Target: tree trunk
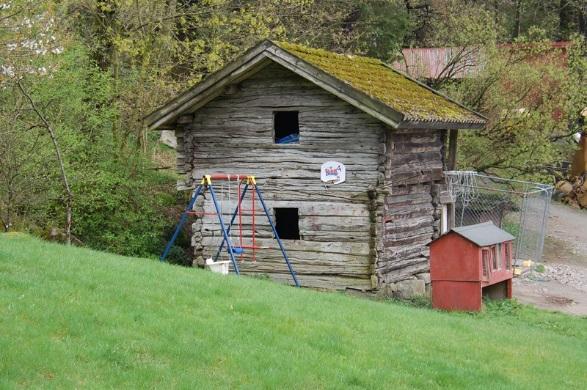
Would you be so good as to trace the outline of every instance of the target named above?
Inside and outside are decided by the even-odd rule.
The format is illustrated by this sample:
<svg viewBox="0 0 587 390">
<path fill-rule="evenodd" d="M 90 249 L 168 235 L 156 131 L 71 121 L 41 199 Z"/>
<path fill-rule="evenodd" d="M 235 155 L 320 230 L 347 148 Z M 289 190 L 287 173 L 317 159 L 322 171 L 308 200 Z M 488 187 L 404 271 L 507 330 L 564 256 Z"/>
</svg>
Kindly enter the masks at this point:
<svg viewBox="0 0 587 390">
<path fill-rule="evenodd" d="M 517 0 L 515 6 L 515 16 L 514 27 L 513 38 L 515 38 L 519 37 L 521 28 L 521 20 L 520 22 L 521 16 L 521 6 L 522 0 Z"/>
<path fill-rule="evenodd" d="M 583 36 L 587 38 L 587 5 L 582 5 L 584 6 L 581 6 L 578 13 L 578 17 L 579 33 L 583 35 Z"/>
<path fill-rule="evenodd" d="M 60 147 L 54 130 L 51 125 L 41 111 L 37 107 L 32 98 L 27 92 L 23 86 L 21 80 L 17 80 L 17 85 L 23 95 L 29 103 L 32 109 L 42 122 L 50 137 L 54 146 L 55 154 L 59 164 L 61 177 L 65 193 L 65 199 L 64 204 L 66 211 L 66 221 L 65 232 L 67 245 L 71 245 L 72 210 L 73 198 L 73 194 L 70 187 L 66 173 Z"/>
<path fill-rule="evenodd" d="M 567 38 L 569 33 L 569 27 L 571 22 L 572 14 L 572 10 L 568 0 L 560 0 L 559 5 L 559 40 L 563 40 Z"/>
</svg>

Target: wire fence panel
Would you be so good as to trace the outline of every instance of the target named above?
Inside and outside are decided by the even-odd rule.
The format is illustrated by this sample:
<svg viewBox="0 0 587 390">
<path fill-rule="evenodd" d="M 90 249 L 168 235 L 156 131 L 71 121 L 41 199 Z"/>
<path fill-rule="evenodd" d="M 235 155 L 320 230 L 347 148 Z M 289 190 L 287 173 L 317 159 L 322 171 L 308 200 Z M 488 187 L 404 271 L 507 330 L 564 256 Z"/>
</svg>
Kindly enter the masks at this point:
<svg viewBox="0 0 587 390">
<path fill-rule="evenodd" d="M 454 223 L 456 227 L 476 224 L 491 221 L 497 226 L 507 231 L 516 237 L 514 244 L 516 261 L 531 260 L 537 262 L 541 261 L 543 250 L 550 203 L 554 187 L 547 185 L 517 180 L 506 179 L 480 174 L 475 172 L 455 171 L 445 172 L 449 194 L 454 202 Z"/>
</svg>

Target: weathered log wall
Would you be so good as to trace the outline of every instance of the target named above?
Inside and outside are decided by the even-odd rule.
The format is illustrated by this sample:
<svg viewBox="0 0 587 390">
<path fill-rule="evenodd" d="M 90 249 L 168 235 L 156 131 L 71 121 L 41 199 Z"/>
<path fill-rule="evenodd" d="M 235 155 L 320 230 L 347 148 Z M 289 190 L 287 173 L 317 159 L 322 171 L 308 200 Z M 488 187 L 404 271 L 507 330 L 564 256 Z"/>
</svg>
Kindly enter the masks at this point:
<svg viewBox="0 0 587 390">
<path fill-rule="evenodd" d="M 255 174 L 269 207 L 299 207 L 301 240 L 286 240 L 285 245 L 302 285 L 330 289 L 354 288 L 368 290 L 411 277 L 428 269 L 428 250 L 425 246 L 436 233 L 439 218 L 434 191 L 435 186 L 442 178 L 442 139 L 440 130 L 393 130 L 377 120 L 302 78 L 276 65 L 269 65 L 258 73 L 237 85 L 195 112 L 176 132 L 178 140 L 178 170 L 187 176 L 187 184 L 207 173 L 217 172 Z M 257 206 L 256 215 L 256 244 L 271 248 L 257 251 L 257 262 L 252 262 L 248 250 L 241 265 L 242 272 L 267 274 L 278 280 L 289 281 L 289 275 L 266 220 Z M 204 216 L 193 223 L 195 260 L 199 264 L 214 254 L 221 239 L 220 229 L 214 216 Z M 276 145 L 273 138 L 273 112 L 282 110 L 299 111 L 300 144 Z M 347 170 L 346 183 L 326 187 L 320 180 L 320 165 L 329 159 L 345 163 Z M 243 218 L 244 244 L 251 244 L 252 217 L 249 211 Z M 210 199 L 197 207 L 208 212 L 213 211 Z M 242 208 L 251 209 L 248 199 Z"/>
<path fill-rule="evenodd" d="M 323 288 L 348 288 L 371 289 L 377 285 L 373 278 L 378 246 L 377 238 L 382 225 L 386 125 L 300 77 L 276 65 L 270 65 L 196 111 L 191 122 L 178 135 L 178 168 L 190 178 L 200 178 L 203 174 L 214 172 L 255 174 L 269 207 L 299 207 L 300 240 L 286 240 L 285 245 L 302 285 Z M 241 266 L 242 273 L 263 273 L 277 279 L 288 280 L 289 276 L 265 218 L 257 205 L 256 220 L 257 244 L 272 247 L 258 251 L 256 263 L 251 262 L 249 249 Z M 213 254 L 220 241 L 219 225 L 213 216 L 205 216 L 194 223 L 194 245 L 198 264 Z M 299 111 L 300 143 L 284 145 L 274 144 L 273 113 L 281 110 Z M 321 164 L 330 159 L 346 164 L 346 183 L 326 187 L 320 180 Z M 251 216 L 245 215 L 243 225 L 245 245 L 251 243 Z M 211 201 L 205 201 L 201 208 L 212 212 Z M 250 210 L 249 199 L 242 207 Z"/>
<path fill-rule="evenodd" d="M 443 181 L 443 135 L 441 130 L 393 130 L 387 140 L 389 155 L 386 163 L 385 176 L 391 192 L 385 198 L 384 214 L 383 253 L 378 259 L 377 272 L 380 286 L 411 278 L 416 274 L 429 272 L 429 250 L 426 245 L 439 234 L 440 207 L 438 189 Z"/>
</svg>

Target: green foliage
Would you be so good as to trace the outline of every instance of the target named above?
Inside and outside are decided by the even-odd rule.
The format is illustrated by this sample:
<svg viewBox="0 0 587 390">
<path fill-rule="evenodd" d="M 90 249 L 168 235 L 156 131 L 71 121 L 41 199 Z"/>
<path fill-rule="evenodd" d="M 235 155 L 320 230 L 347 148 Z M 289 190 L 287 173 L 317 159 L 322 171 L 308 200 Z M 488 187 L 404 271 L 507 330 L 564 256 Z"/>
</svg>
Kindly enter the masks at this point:
<svg viewBox="0 0 587 390">
<path fill-rule="evenodd" d="M 488 316 L 503 317 L 519 317 L 526 307 L 514 299 L 495 300 L 489 299 L 484 299 L 484 311 L 482 315 Z"/>
<path fill-rule="evenodd" d="M 235 2 L 231 0 L 208 0 L 197 2 L 178 1 L 124 0 L 120 1 L 108 0 L 96 3 L 79 0 L 70 0 L 64 12 L 69 26 L 89 50 L 92 57 L 103 70 L 111 73 L 121 112 L 117 126 L 123 135 L 119 140 L 124 143 L 132 135 L 143 150 L 147 148 L 147 137 L 140 123 L 141 118 L 180 90 L 196 83 L 263 39 L 285 39 L 307 43 L 314 43 L 337 50 L 352 50 L 387 57 L 397 50 L 407 27 L 407 16 L 397 0 L 362 0 L 357 5 L 353 2 L 301 0 L 250 2 Z"/>
<path fill-rule="evenodd" d="M 587 336 L 587 328 L 584 323 L 587 319 L 587 317 L 580 318 L 576 318 L 576 321 L 570 321 L 568 316 L 560 313 L 543 311 L 530 306 L 521 304 L 516 299 L 511 300 L 486 300 L 484 303 L 484 311 L 476 315 L 481 321 L 490 318 L 495 319 L 506 326 L 521 322 L 525 323 L 529 329 L 536 329 L 542 331 L 551 332 L 562 336 L 579 337 L 581 338 Z"/>
<path fill-rule="evenodd" d="M 341 1 L 337 0 L 273 0 L 242 2 L 227 0 L 178 1 L 148 0 L 72 0 L 56 1 L 10 0 L 0 7 L 0 167 L 0 217 L 4 230 L 26 230 L 42 235 L 64 225 L 63 192 L 50 139 L 14 83 L 20 79 L 53 127 L 62 146 L 66 171 L 74 191 L 74 235 L 86 245 L 127 254 L 153 255 L 161 251 L 162 237 L 168 235 L 183 204 L 173 192 L 174 175 L 151 170 L 161 162 L 157 143 L 145 129 L 141 119 L 154 108 L 223 66 L 263 38 L 272 38 L 347 53 L 364 54 L 388 61 L 397 56 L 401 46 L 482 46 L 487 63 L 478 76 L 458 83 L 441 80 L 434 84 L 458 100 L 490 117 L 490 126 L 482 133 L 461 133 L 460 165 L 499 174 L 548 180 L 553 166 L 569 156 L 568 134 L 580 128 L 578 111 L 587 105 L 586 86 L 587 65 L 584 38 L 575 37 L 566 68 L 523 61 L 524 56 L 544 55 L 544 39 L 573 38 L 573 32 L 585 33 L 580 22 L 585 15 L 580 0 L 554 2 L 497 0 L 487 1 L 454 0 L 439 2 L 384 0 Z M 500 48 L 499 43 L 514 41 L 539 43 L 514 55 Z M 183 248 L 189 244 L 186 231 L 174 253 L 175 262 L 189 263 L 189 254 Z"/>
<path fill-rule="evenodd" d="M 401 2 L 392 0 L 372 0 L 358 2 L 358 6 L 357 19 L 354 26 L 347 27 L 353 30 L 356 43 L 348 48 L 354 52 L 363 54 L 388 61 L 397 56 L 401 49 L 401 46 L 410 28 L 410 20 L 404 5 Z"/>
<path fill-rule="evenodd" d="M 458 83 L 445 83 L 443 87 L 447 92 L 470 107 L 485 114 L 489 119 L 487 127 L 480 132 L 461 132 L 459 156 L 460 168 L 473 169 L 506 177 L 520 177 L 536 181 L 551 181 L 562 161 L 568 160 L 574 147 L 571 143 L 570 135 L 580 130 L 577 125 L 580 111 L 587 105 L 587 90 L 578 86 L 587 84 L 587 69 L 585 62 L 577 59 L 585 55 L 585 41 L 577 38 L 569 49 L 569 62 L 575 64 L 566 68 L 562 63 L 563 54 L 560 49 L 552 48 L 550 41 L 521 39 L 511 47 L 490 45 L 484 46 L 481 56 L 484 66 L 475 77 L 465 79 Z M 497 153 L 486 153 L 490 149 Z"/>
<path fill-rule="evenodd" d="M 85 172 L 74 185 L 74 190 L 77 195 L 74 210 L 75 220 L 73 233 L 88 246 L 121 254 L 147 256 L 159 253 L 162 249 L 166 238 L 163 234 L 168 226 L 173 224 L 173 220 L 166 210 L 176 204 L 175 199 L 168 190 L 173 187 L 173 182 L 166 176 L 143 171 L 140 180 L 119 167 L 124 163 L 114 164 L 99 164 L 96 170 Z"/>
<path fill-rule="evenodd" d="M 515 221 L 511 221 L 507 219 L 507 216 L 506 219 L 503 223 L 503 224 L 502 228 L 506 231 L 516 237 L 519 237 L 520 233 L 520 224 L 518 218 L 517 220 L 517 217 Z"/>
<path fill-rule="evenodd" d="M 579 113 L 587 104 L 587 74 L 585 40 L 587 32 L 578 21 L 586 19 L 586 10 L 575 1 L 549 3 L 530 0 L 511 1 L 507 0 L 473 2 L 462 0 L 451 0 L 433 5 L 434 11 L 419 17 L 424 27 L 415 45 L 444 47 L 456 47 L 455 53 L 438 79 L 429 81 L 433 87 L 441 89 L 450 96 L 488 117 L 489 123 L 483 131 L 461 132 L 459 143 L 459 168 L 476 170 L 506 177 L 516 177 L 548 182 L 561 175 L 560 168 L 562 162 L 570 159 L 574 146 L 569 135 L 581 130 Z M 451 79 L 451 75 L 468 69 L 466 63 L 480 63 L 465 79 Z M 565 49 L 553 47 L 553 40 L 561 38 L 571 40 L 572 44 Z M 571 34 L 572 30 L 582 32 L 583 36 Z"/>
<path fill-rule="evenodd" d="M 520 37 L 529 35 L 537 26 L 544 32 L 543 36 L 551 41 L 570 40 L 576 32 L 585 36 L 587 32 L 585 21 L 587 17 L 587 11 L 584 0 L 569 0 L 553 1 L 531 0 L 447 0 L 434 2 L 413 0 L 406 0 L 405 3 L 413 20 L 414 32 L 409 43 L 421 46 L 457 46 L 471 43 L 510 42 Z"/>
<path fill-rule="evenodd" d="M 112 104 L 115 90 L 110 75 L 101 71 L 89 58 L 84 46 L 72 44 L 62 54 L 41 60 L 52 63 L 50 74 L 28 74 L 22 76 L 22 81 L 54 128 L 63 152 L 65 165 L 74 196 L 73 205 L 73 240 L 95 248 L 131 255 L 151 256 L 160 253 L 166 239 L 163 235 L 177 217 L 172 210 L 178 205 L 173 193 L 174 176 L 150 170 L 151 164 L 144 155 L 135 151 L 120 151 L 115 126 L 120 114 L 119 106 Z M 25 229 L 41 235 L 50 235 L 52 230 L 59 230 L 65 217 L 62 201 L 63 193 L 51 142 L 36 118 L 25 105 L 14 84 L 6 82 L 7 87 L 0 94 L 7 104 L 3 106 L 3 115 L 15 119 L 5 124 L 11 126 L 0 133 L 1 156 L 5 157 L 10 170 L 1 169 L 0 178 L 0 207 L 2 219 L 9 229 Z"/>
<path fill-rule="evenodd" d="M 438 4 L 436 12 L 432 13 L 430 22 L 431 27 L 418 44 L 433 47 L 457 47 L 475 45 L 482 45 L 494 43 L 504 36 L 504 31 L 490 10 L 485 5 L 474 2 L 458 0 L 448 0 Z"/>
<path fill-rule="evenodd" d="M 587 379 L 587 330 L 585 319 L 537 310 L 512 302 L 492 303 L 480 314 L 446 313 L 336 294 L 294 288 L 248 277 L 222 276 L 201 270 L 169 266 L 154 260 L 127 258 L 89 250 L 47 243 L 22 235 L 0 235 L 0 348 L 2 352 L 0 387 L 82 387 L 89 384 L 98 388 L 140 388 L 163 387 L 194 388 L 343 388 L 357 386 L 368 388 L 581 388 Z"/>
<path fill-rule="evenodd" d="M 228 0 L 185 1 L 109 0 L 98 1 L 76 0 L 39 2 L 13 0 L 8 8 L 0 8 L 0 23 L 18 27 L 0 29 L 1 50 L 14 45 L 24 54 L 17 57 L 14 52 L 1 53 L 0 62 L 14 70 L 15 78 L 1 80 L 4 88 L 0 91 L 2 126 L 0 134 L 0 214 L 5 230 L 22 229 L 46 236 L 61 229 L 65 216 L 59 171 L 48 136 L 16 88 L 15 82 L 20 79 L 54 128 L 64 156 L 65 169 L 73 190 L 73 234 L 79 243 L 114 252 L 147 256 L 159 253 L 183 205 L 173 194 L 174 175 L 151 172 L 158 152 L 142 125 L 142 118 L 156 106 L 221 67 L 244 50 L 264 38 L 284 38 L 306 42 L 319 42 L 338 50 L 373 51 L 375 55 L 388 56 L 396 48 L 407 25 L 399 1 L 364 0 L 357 4 L 334 1 L 292 0 L 236 3 Z M 171 261 L 189 263 L 187 231 L 172 252 Z M 33 50 L 25 44 L 33 39 L 42 50 Z"/>
<path fill-rule="evenodd" d="M 430 309 L 432 308 L 432 304 L 430 296 L 426 295 L 420 295 L 405 299 L 398 299 L 394 298 L 388 299 L 385 300 L 392 303 L 395 305 L 402 305 L 410 307 L 419 308 L 425 308 Z"/>
</svg>

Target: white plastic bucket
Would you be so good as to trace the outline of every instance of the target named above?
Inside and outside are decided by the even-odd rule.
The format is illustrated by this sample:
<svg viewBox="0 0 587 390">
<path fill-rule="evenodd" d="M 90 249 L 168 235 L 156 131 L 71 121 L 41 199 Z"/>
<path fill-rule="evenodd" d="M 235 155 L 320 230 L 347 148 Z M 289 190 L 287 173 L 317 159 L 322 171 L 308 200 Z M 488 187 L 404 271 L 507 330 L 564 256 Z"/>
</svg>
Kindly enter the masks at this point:
<svg viewBox="0 0 587 390">
<path fill-rule="evenodd" d="M 215 273 L 218 273 L 224 275 L 228 275 L 229 271 L 229 261 L 221 261 L 215 262 L 210 258 L 206 260 L 206 268 Z"/>
</svg>

